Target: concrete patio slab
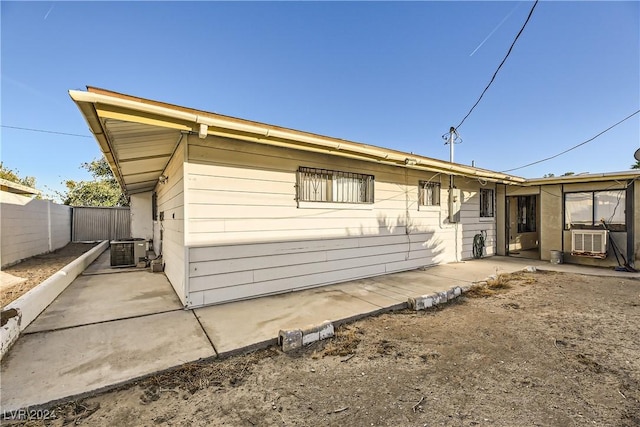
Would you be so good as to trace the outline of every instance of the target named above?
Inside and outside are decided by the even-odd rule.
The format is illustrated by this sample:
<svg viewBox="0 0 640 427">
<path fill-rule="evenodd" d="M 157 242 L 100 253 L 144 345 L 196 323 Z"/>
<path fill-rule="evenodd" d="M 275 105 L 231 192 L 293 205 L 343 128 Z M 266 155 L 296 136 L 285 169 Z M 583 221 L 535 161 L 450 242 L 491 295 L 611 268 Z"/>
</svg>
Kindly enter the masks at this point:
<svg viewBox="0 0 640 427">
<path fill-rule="evenodd" d="M 395 273 L 385 286 L 405 296 L 404 302 L 410 297 L 413 297 L 427 293 L 447 290 L 452 287 L 460 285 L 463 281 L 429 275 L 426 271 L 420 271 L 418 275 L 408 274 L 412 272 L 402 273 Z"/>
<path fill-rule="evenodd" d="M 24 332 L 31 333 L 64 328 L 133 317 L 182 309 L 182 305 L 168 280 L 164 274 L 151 273 L 147 270 L 140 270 L 122 274 L 81 275 L 52 303 L 40 315 Z"/>
<path fill-rule="evenodd" d="M 180 310 L 172 312 L 42 333 L 30 334 L 21 337 L 2 362 L 2 375 L 0 405 L 5 412 L 30 406 L 48 403 L 70 396 L 86 393 L 203 358 L 215 357 L 215 352 L 192 312 Z"/>
<path fill-rule="evenodd" d="M 340 290 L 324 287 L 309 290 L 202 308 L 193 310 L 219 353 L 223 355 L 258 346 L 275 343 L 280 329 L 298 328 L 320 323 L 325 320 L 332 320 L 377 311 L 381 307 L 371 303 L 351 296 Z"/>
<path fill-rule="evenodd" d="M 605 268 L 581 266 L 573 264 L 552 264 L 548 262 L 539 262 L 541 264 L 533 263 L 532 264 L 542 271 L 551 271 L 567 273 L 606 277 L 616 277 L 623 278 L 640 279 L 640 273 L 636 272 L 616 271 L 610 268 Z"/>
<path fill-rule="evenodd" d="M 380 286 L 376 284 L 363 282 L 364 283 L 356 283 L 352 286 L 339 289 L 341 291 L 349 295 L 354 298 L 361 299 L 377 306 L 380 308 L 385 307 L 389 307 L 406 302 L 406 297 L 403 295 Z"/>
<path fill-rule="evenodd" d="M 455 281 L 470 283 L 485 280 L 488 276 L 493 275 L 517 271 L 535 263 L 535 261 L 524 259 L 519 259 L 495 256 L 487 258 L 468 260 L 462 262 L 446 264 L 431 267 L 424 269 L 425 273 L 441 279 L 448 279 Z M 417 270 L 412 273 L 418 273 Z"/>
<path fill-rule="evenodd" d="M 303 329 L 311 325 L 317 325 L 327 320 L 338 324 L 348 320 L 384 310 L 406 307 L 409 298 L 446 290 L 485 279 L 492 274 L 518 271 L 531 264 L 528 260 L 513 261 L 495 257 L 410 271 L 363 279 L 318 288 L 207 307 L 194 310 L 203 327 L 221 356 L 250 348 L 276 342 L 279 330 Z"/>
</svg>

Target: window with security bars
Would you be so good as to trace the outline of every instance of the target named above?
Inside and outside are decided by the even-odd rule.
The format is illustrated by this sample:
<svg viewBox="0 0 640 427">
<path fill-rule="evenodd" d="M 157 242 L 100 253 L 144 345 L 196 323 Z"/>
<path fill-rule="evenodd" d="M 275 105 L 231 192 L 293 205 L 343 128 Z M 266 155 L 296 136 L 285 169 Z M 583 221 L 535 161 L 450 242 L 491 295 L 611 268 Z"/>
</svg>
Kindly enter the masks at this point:
<svg viewBox="0 0 640 427">
<path fill-rule="evenodd" d="M 480 217 L 494 217 L 494 189 L 480 189 Z"/>
<path fill-rule="evenodd" d="M 374 176 L 370 175 L 323 169 L 304 167 L 299 167 L 297 175 L 297 201 L 323 202 L 346 203 L 374 203 Z"/>
<path fill-rule="evenodd" d="M 441 184 L 437 182 L 419 181 L 419 206 L 440 206 L 440 198 Z"/>
</svg>

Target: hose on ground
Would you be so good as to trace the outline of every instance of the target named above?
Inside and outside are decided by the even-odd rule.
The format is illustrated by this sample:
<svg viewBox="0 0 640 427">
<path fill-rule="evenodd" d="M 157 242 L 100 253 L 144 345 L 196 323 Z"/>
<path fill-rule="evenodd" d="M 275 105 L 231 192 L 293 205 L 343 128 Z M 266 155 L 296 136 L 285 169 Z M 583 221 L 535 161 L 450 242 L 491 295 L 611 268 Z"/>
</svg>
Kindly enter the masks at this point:
<svg viewBox="0 0 640 427">
<path fill-rule="evenodd" d="M 485 246 L 485 238 L 483 233 L 479 233 L 474 236 L 473 243 L 473 258 L 478 259 L 482 258 Z"/>
</svg>

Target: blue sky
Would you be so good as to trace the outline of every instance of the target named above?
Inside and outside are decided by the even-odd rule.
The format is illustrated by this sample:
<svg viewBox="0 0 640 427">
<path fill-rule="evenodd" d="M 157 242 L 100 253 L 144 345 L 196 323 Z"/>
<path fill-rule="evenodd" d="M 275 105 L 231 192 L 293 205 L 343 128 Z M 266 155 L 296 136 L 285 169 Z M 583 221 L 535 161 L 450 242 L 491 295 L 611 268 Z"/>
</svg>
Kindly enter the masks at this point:
<svg viewBox="0 0 640 427">
<path fill-rule="evenodd" d="M 459 123 L 487 84 L 529 12 L 533 2 L 192 2 L 1 2 L 1 125 L 89 135 L 89 130 L 66 91 L 91 85 L 146 98 L 448 160 L 449 152 L 440 136 Z M 517 45 L 481 102 L 459 130 L 463 143 L 456 146 L 455 162 L 501 171 L 547 157 L 586 140 L 640 108 L 640 2 L 558 2 L 540 1 Z M 31 132 L 2 127 L 1 159 L 6 166 L 37 178 L 39 188 L 62 189 L 62 180 L 89 178 L 79 165 L 100 155 L 96 141 L 88 138 Z M 568 172 L 602 172 L 627 170 L 634 161 L 633 153 L 640 145 L 640 114 L 598 139 L 556 159 L 512 173 L 527 177 Z"/>
</svg>

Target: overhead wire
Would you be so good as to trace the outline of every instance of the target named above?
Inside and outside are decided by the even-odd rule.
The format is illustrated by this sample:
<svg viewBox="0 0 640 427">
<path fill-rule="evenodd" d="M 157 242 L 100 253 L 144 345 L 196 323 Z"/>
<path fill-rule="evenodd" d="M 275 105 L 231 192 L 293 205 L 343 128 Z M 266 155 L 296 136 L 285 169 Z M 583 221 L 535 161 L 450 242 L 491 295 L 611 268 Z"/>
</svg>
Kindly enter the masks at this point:
<svg viewBox="0 0 640 427">
<path fill-rule="evenodd" d="M 61 132 L 41 129 L 29 128 L 13 126 L 5 125 L 0 125 L 1 127 L 11 129 L 27 131 L 44 133 L 61 135 L 78 137 L 89 138 L 93 138 L 92 136 L 72 133 Z"/>
<path fill-rule="evenodd" d="M 478 99 L 461 121 L 455 128 L 456 129 L 462 126 L 462 125 L 478 105 L 489 88 L 494 81 L 498 73 L 506 61 L 513 49 L 518 39 L 523 32 L 533 13 L 537 5 L 539 0 L 536 0 L 533 5 L 524 23 L 514 39 L 510 47 L 505 56 L 497 68 L 488 84 L 482 92 Z"/>
<path fill-rule="evenodd" d="M 590 142 L 596 139 L 600 136 L 621 124 L 627 120 L 640 113 L 640 110 L 638 110 L 633 113 L 592 137 L 561 152 L 543 159 L 539 160 L 517 167 L 501 171 L 501 173 L 509 172 L 521 169 L 537 164 L 556 158 Z"/>
</svg>

